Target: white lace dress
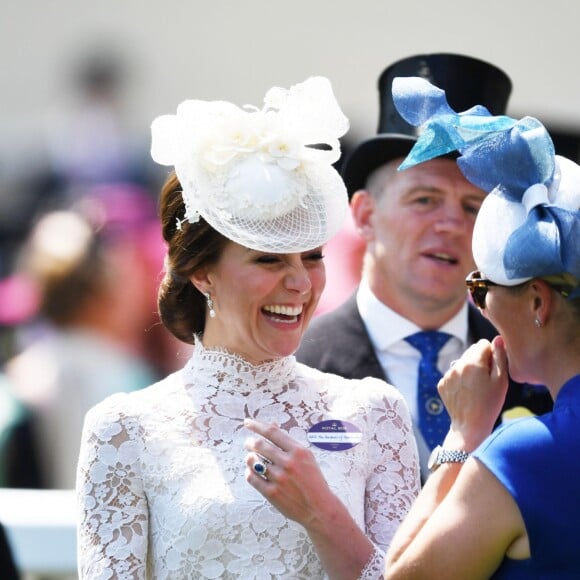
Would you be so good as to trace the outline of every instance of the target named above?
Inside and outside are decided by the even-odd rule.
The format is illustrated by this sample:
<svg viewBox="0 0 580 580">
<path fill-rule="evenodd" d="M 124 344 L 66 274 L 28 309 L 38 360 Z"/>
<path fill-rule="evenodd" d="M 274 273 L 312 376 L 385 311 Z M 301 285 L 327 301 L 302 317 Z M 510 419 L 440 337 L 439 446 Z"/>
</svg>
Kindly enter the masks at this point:
<svg viewBox="0 0 580 580">
<path fill-rule="evenodd" d="M 363 576 L 380 578 L 384 551 L 419 490 L 418 461 L 408 410 L 397 390 L 376 379 L 348 380 L 308 368 L 290 357 L 254 367 L 239 357 L 219 351 L 206 350 L 198 343 L 185 368 L 144 390 L 113 395 L 87 413 L 82 439 L 77 484 L 80 514 L 78 541 L 79 578 L 96 579 L 276 578 L 317 579 L 327 577 L 303 526 L 285 518 L 245 481 L 245 439 L 252 434 L 242 426 L 245 417 L 278 424 L 294 438 L 312 449 L 329 484 L 376 546 L 374 554 Z M 347 450 L 333 451 L 309 445 L 306 432 L 314 425 L 330 419 L 341 419 L 357 426 L 362 432 L 362 442 Z"/>
</svg>

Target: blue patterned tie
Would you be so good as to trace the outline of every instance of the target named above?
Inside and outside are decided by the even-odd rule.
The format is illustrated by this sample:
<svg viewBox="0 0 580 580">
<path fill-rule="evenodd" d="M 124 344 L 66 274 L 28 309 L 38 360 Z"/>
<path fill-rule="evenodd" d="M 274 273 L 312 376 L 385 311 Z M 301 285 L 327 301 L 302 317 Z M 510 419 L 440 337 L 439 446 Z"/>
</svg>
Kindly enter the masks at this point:
<svg viewBox="0 0 580 580">
<path fill-rule="evenodd" d="M 419 364 L 417 398 L 420 430 L 430 449 L 441 444 L 449 429 L 450 421 L 448 414 L 437 392 L 437 385 L 442 376 L 437 367 L 438 354 L 441 349 L 450 339 L 451 335 L 435 331 L 423 331 L 405 338 L 412 346 L 421 352 L 422 357 Z"/>
</svg>

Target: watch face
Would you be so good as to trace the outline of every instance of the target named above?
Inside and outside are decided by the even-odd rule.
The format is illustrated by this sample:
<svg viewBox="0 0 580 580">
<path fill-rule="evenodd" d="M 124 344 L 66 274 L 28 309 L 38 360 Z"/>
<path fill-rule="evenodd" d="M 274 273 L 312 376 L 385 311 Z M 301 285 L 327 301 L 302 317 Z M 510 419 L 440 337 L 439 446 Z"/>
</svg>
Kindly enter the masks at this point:
<svg viewBox="0 0 580 580">
<path fill-rule="evenodd" d="M 436 446 L 431 453 L 428 462 L 427 466 L 429 470 L 433 471 L 435 468 L 439 466 L 438 460 L 439 456 L 439 453 L 441 449 L 441 446 Z"/>
</svg>

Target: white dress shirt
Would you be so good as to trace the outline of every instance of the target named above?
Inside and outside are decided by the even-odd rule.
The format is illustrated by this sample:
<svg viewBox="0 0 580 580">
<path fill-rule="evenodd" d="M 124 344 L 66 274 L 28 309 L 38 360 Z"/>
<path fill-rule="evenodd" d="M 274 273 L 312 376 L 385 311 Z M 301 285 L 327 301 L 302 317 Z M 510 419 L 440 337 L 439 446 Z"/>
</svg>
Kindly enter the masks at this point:
<svg viewBox="0 0 580 580">
<path fill-rule="evenodd" d="M 422 475 L 425 480 L 428 474 L 427 463 L 430 451 L 420 432 L 418 425 L 417 392 L 418 369 L 421 353 L 406 341 L 405 337 L 424 330 L 398 314 L 378 300 L 369 287 L 367 282 L 362 280 L 357 293 L 357 306 L 380 363 L 389 380 L 402 394 L 407 403 L 413 422 L 420 458 Z M 450 334 L 452 338 L 442 347 L 438 359 L 438 367 L 442 374 L 449 368 L 451 362 L 459 358 L 468 345 L 468 307 L 467 302 L 457 315 L 437 330 Z"/>
</svg>

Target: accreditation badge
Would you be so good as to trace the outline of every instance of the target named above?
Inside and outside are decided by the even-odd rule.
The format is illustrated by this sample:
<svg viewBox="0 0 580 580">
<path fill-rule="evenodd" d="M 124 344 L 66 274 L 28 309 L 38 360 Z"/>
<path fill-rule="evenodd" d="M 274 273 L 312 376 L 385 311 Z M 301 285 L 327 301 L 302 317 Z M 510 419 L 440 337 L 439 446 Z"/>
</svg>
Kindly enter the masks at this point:
<svg viewBox="0 0 580 580">
<path fill-rule="evenodd" d="M 309 429 L 307 436 L 308 441 L 313 445 L 319 448 L 329 451 L 342 451 L 350 449 L 356 446 L 362 439 L 362 431 L 354 424 L 346 421 L 338 420 L 328 420 L 317 423 Z"/>
</svg>

